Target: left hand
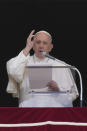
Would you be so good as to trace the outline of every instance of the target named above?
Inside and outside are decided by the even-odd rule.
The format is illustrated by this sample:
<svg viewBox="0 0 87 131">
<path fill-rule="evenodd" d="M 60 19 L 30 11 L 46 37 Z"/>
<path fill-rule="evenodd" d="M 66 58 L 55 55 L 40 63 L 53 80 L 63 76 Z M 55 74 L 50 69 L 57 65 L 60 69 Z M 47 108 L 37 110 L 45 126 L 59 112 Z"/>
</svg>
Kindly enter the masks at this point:
<svg viewBox="0 0 87 131">
<path fill-rule="evenodd" d="M 52 81 L 51 81 L 46 85 L 50 88 L 48 89 L 54 91 L 59 91 L 59 88 L 57 84 L 53 79 Z"/>
</svg>

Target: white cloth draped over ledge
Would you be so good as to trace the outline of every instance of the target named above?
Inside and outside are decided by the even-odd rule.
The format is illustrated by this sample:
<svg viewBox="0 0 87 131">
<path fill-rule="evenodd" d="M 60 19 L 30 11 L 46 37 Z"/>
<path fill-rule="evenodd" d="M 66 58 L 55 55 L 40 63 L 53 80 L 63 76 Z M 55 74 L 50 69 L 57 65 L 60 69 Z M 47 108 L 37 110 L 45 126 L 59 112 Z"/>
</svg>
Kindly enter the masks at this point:
<svg viewBox="0 0 87 131">
<path fill-rule="evenodd" d="M 54 72 L 52 77 L 58 84 L 59 89 L 60 87 L 60 91 L 69 91 L 72 93 L 65 94 L 61 94 L 55 95 L 51 94 L 47 95 L 41 94 L 35 95 L 31 93 L 31 94 L 29 93 L 31 89 L 30 90 L 29 86 L 26 81 L 27 81 L 27 77 L 26 66 L 29 66 L 29 64 L 36 64 L 40 63 L 42 64 L 47 63 L 51 63 L 53 67 L 54 66 L 64 66 L 65 64 L 65 63 L 59 60 L 59 62 L 57 61 L 52 60 L 48 58 L 46 58 L 43 60 L 38 59 L 35 55 L 33 56 L 28 55 L 27 58 L 23 53 L 23 51 L 21 51 L 18 56 L 17 56 L 13 58 L 7 62 L 7 69 L 9 80 L 6 91 L 9 93 L 12 93 L 13 97 L 18 97 L 19 99 L 19 106 L 22 107 L 70 107 L 72 106 L 72 102 L 77 98 L 78 94 L 79 96 L 78 91 L 76 85 L 72 76 L 70 69 L 64 69 L 66 68 L 58 69 L 54 69 Z M 42 91 L 48 91 L 48 90 L 47 86 L 46 88 L 39 90 Z M 39 91 L 38 89 L 37 91 Z"/>
</svg>

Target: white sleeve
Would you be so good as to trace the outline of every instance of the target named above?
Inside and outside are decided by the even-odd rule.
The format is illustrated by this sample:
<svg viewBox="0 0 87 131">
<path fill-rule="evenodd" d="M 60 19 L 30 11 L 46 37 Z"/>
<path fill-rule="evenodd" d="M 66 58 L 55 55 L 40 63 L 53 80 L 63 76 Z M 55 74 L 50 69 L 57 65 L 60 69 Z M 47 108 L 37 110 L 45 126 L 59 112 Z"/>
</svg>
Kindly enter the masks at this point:
<svg viewBox="0 0 87 131">
<path fill-rule="evenodd" d="M 12 80 L 11 76 L 8 76 L 9 78 L 8 84 L 6 90 L 7 93 L 11 93 L 13 97 L 18 97 L 19 99 L 19 86 L 17 82 L 13 79 Z"/>
<path fill-rule="evenodd" d="M 12 77 L 17 83 L 21 83 L 22 82 L 24 73 L 25 67 L 29 58 L 29 54 L 28 56 L 25 56 L 23 53 L 23 51 L 21 51 L 18 56 L 17 56 L 13 58 L 7 62 L 7 71 L 8 75 Z"/>
<path fill-rule="evenodd" d="M 74 79 L 70 69 L 68 69 L 68 71 L 72 80 L 73 84 L 73 86 L 71 87 L 72 97 L 73 102 L 79 95 L 79 93 Z"/>
</svg>

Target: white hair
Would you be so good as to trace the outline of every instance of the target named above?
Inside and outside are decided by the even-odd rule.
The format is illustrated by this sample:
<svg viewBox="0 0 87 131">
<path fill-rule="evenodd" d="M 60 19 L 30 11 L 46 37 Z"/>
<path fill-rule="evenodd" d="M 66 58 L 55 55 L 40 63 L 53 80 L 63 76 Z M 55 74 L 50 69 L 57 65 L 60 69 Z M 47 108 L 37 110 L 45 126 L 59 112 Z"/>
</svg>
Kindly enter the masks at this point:
<svg viewBox="0 0 87 131">
<path fill-rule="evenodd" d="M 34 35 L 40 34 L 38 33 L 43 33 L 47 34 L 50 38 L 51 43 L 52 41 L 52 37 L 50 33 L 46 31 L 42 30 L 40 31 L 39 31 Z"/>
</svg>

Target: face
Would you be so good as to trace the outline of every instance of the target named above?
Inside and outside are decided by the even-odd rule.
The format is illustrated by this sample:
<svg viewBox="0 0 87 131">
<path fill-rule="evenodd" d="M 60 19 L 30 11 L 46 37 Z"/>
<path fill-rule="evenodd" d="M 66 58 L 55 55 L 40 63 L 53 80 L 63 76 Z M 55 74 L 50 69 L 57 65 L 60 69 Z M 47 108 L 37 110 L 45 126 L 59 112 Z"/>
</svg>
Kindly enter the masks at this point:
<svg viewBox="0 0 87 131">
<path fill-rule="evenodd" d="M 48 53 L 52 50 L 53 46 L 52 42 L 51 44 L 50 36 L 49 36 L 45 33 L 39 32 L 41 33 L 36 34 L 36 36 L 34 38 L 34 44 L 33 49 L 35 53 L 36 56 L 40 58 L 44 58 L 45 57 L 41 55 L 40 51 L 42 51 Z"/>
</svg>

